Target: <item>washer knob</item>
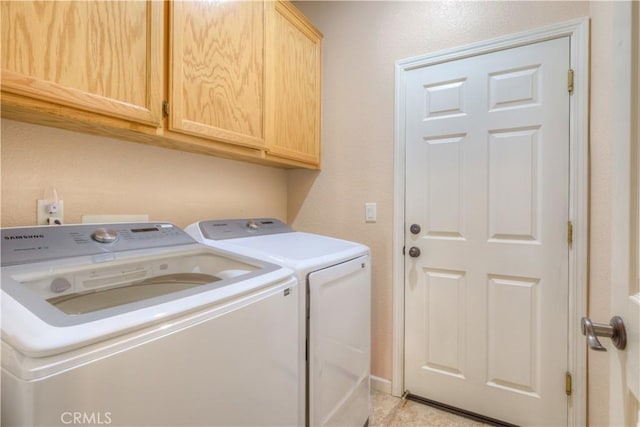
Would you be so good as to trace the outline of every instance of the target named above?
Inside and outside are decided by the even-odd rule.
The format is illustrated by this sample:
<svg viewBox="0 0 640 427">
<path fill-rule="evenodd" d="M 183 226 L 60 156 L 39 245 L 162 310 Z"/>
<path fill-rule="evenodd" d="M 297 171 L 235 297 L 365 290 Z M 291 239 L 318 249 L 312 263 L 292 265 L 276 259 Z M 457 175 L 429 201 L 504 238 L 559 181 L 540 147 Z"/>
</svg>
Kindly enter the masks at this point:
<svg viewBox="0 0 640 427">
<path fill-rule="evenodd" d="M 118 234 L 116 230 L 110 229 L 101 228 L 94 231 L 92 235 L 91 234 L 92 239 L 100 243 L 112 243 L 118 240 Z"/>
<path fill-rule="evenodd" d="M 254 231 L 258 229 L 259 227 L 259 226 L 255 221 L 251 220 L 250 219 L 247 223 L 247 228 L 250 230 Z"/>
</svg>

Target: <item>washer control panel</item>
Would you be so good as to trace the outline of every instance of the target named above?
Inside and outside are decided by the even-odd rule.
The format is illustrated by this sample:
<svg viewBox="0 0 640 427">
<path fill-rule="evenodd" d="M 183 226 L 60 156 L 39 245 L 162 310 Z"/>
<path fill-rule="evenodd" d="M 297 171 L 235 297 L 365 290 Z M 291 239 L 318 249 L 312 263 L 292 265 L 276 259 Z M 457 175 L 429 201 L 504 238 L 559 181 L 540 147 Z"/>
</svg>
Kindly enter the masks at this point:
<svg viewBox="0 0 640 427">
<path fill-rule="evenodd" d="M 12 228 L 1 229 L 2 237 L 1 248 L 2 252 L 1 265 L 10 265 L 87 255 L 107 255 L 130 250 L 145 249 L 196 243 L 189 235 L 172 223 L 119 223 L 115 224 L 65 225 L 59 226 Z"/>
<path fill-rule="evenodd" d="M 281 221 L 274 218 L 254 218 L 252 219 L 241 219 L 215 220 L 203 221 L 199 223 L 200 230 L 205 238 L 212 240 L 221 240 L 246 237 L 276 234 L 294 232 L 291 228 Z"/>
</svg>

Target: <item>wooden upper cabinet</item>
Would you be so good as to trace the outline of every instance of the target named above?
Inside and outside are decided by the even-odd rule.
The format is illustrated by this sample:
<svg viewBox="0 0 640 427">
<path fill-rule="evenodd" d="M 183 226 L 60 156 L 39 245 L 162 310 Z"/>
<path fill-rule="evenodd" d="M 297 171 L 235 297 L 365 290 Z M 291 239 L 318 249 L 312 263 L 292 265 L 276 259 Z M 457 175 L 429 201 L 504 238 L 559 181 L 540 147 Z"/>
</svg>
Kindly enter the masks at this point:
<svg viewBox="0 0 640 427">
<path fill-rule="evenodd" d="M 321 76 L 321 33 L 287 0 L 248 1 L 244 0 L 207 1 L 197 0 L 75 1 L 0 1 L 1 29 L 1 103 L 4 117 L 191 151 L 220 155 L 278 166 L 316 168 L 320 166 Z"/>
<path fill-rule="evenodd" d="M 267 84 L 266 97 L 267 101 L 266 146 L 268 153 L 280 157 L 319 166 L 320 162 L 321 108 L 321 43 L 322 35 L 289 1 L 267 1 L 268 12 L 267 19 Z"/>
<path fill-rule="evenodd" d="M 243 0 L 214 2 L 196 1 L 175 1 L 170 4 L 170 33 L 169 124 L 170 130 L 197 136 L 254 147 L 264 147 L 264 2 Z"/>
<path fill-rule="evenodd" d="M 1 1 L 0 6 L 2 25 L 2 93 L 22 102 L 39 101 L 152 126 L 160 126 L 162 117 L 163 2 L 148 1 Z"/>
</svg>

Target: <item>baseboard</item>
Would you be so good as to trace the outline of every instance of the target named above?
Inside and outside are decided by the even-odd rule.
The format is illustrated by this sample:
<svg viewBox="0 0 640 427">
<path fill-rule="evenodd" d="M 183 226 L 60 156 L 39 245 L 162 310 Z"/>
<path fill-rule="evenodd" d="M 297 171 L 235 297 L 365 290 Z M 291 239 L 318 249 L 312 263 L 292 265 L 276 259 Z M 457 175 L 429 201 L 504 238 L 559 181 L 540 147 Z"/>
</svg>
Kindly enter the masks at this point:
<svg viewBox="0 0 640 427">
<path fill-rule="evenodd" d="M 375 390 L 390 394 L 392 389 L 390 380 L 385 379 L 372 375 L 370 375 L 370 380 L 371 388 Z"/>
</svg>

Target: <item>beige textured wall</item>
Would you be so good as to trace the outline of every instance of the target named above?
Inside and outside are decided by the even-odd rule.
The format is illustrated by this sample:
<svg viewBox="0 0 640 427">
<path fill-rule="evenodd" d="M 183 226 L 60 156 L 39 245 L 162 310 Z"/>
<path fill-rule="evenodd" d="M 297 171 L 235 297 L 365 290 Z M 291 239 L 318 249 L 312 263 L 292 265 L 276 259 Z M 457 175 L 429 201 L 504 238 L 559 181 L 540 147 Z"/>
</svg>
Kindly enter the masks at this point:
<svg viewBox="0 0 640 427">
<path fill-rule="evenodd" d="M 591 216 L 591 300 L 589 308 L 595 318 L 606 320 L 609 312 L 610 244 L 608 235 L 610 228 L 610 143 L 603 119 L 608 111 L 606 100 L 600 99 L 608 84 L 606 77 L 610 70 L 607 41 L 610 25 L 607 3 L 570 2 L 403 2 L 392 1 L 316 2 L 301 1 L 296 4 L 324 34 L 323 55 L 323 172 L 290 171 L 288 183 L 288 218 L 294 227 L 363 242 L 373 248 L 372 374 L 390 380 L 392 367 L 392 251 L 394 112 L 394 64 L 396 60 L 438 51 L 496 37 L 592 15 L 592 67 Z M 591 352 L 590 356 L 596 375 L 590 375 L 589 402 L 607 401 L 608 389 L 608 366 Z M 589 416 L 592 425 L 608 425 L 608 405 L 591 404 Z M 378 202 L 378 223 L 364 223 L 364 202 Z"/>
<path fill-rule="evenodd" d="M 183 227 L 199 219 L 224 217 L 272 216 L 286 220 L 287 187 L 285 170 L 155 147 L 28 124 L 3 119 L 1 126 L 2 148 L 1 200 L 2 226 L 36 225 L 36 200 L 41 198 L 48 187 L 55 187 L 64 203 L 65 223 L 78 223 L 82 214 L 149 214 L 151 220 L 167 220 Z"/>
</svg>

